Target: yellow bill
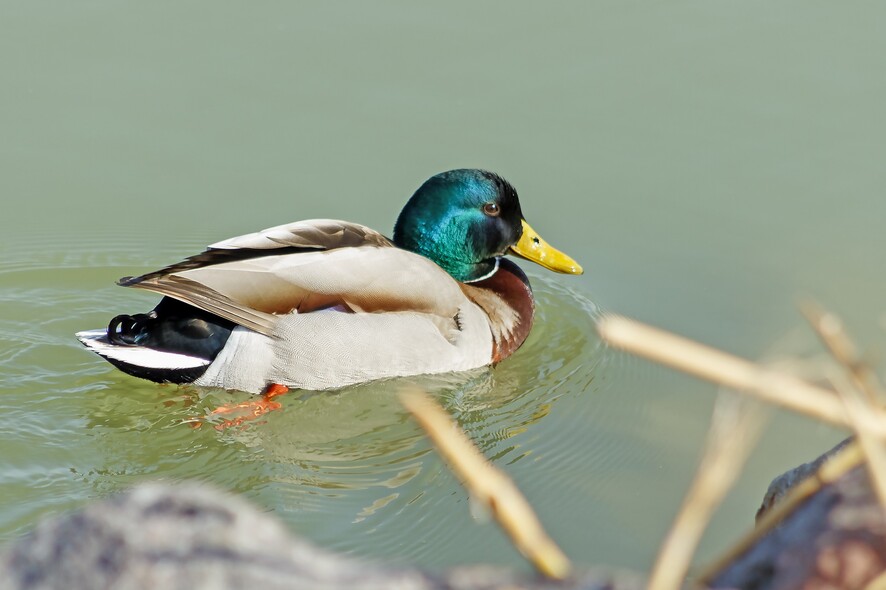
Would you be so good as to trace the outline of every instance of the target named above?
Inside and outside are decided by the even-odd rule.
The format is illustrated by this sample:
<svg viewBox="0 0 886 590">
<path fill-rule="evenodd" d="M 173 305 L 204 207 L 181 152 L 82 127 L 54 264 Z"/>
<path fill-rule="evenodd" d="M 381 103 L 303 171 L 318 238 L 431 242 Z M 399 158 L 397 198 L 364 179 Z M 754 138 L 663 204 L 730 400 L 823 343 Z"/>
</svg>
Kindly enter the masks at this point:
<svg viewBox="0 0 886 590">
<path fill-rule="evenodd" d="M 538 235 L 525 220 L 522 220 L 523 233 L 518 243 L 511 247 L 511 251 L 519 256 L 536 263 L 552 271 L 569 274 L 583 274 L 583 269 L 574 259 L 551 246 Z"/>
</svg>

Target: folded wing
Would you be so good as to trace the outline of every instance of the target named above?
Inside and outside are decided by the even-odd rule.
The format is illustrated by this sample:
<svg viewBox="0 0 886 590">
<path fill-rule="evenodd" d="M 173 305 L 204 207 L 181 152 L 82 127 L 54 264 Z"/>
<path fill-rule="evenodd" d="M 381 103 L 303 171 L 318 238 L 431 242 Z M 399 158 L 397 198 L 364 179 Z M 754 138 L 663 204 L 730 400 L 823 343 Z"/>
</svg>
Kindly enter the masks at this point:
<svg viewBox="0 0 886 590">
<path fill-rule="evenodd" d="M 457 282 L 430 260 L 395 247 L 387 238 L 366 226 L 335 220 L 308 220 L 280 226 L 215 243 L 202 253 L 160 270 L 140 276 L 121 279 L 119 284 L 149 290 L 175 298 L 261 333 L 271 335 L 280 315 L 334 308 L 355 312 L 413 311 L 433 315 L 441 326 L 451 324 L 466 300 Z"/>
</svg>

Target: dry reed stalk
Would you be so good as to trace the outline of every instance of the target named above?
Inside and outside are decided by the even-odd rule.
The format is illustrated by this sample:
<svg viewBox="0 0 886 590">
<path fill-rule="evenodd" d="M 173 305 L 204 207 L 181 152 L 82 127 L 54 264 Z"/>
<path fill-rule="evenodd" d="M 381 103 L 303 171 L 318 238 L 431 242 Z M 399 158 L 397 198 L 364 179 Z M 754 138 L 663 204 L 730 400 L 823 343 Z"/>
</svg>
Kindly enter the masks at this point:
<svg viewBox="0 0 886 590">
<path fill-rule="evenodd" d="M 886 507 L 886 450 L 883 446 L 883 441 L 874 434 L 874 427 L 884 422 L 883 413 L 869 402 L 861 393 L 852 386 L 838 384 L 838 390 L 855 427 L 857 443 L 865 458 L 866 466 L 881 506 Z"/>
<path fill-rule="evenodd" d="M 842 399 L 857 435 L 858 443 L 866 459 L 866 465 L 881 506 L 886 507 L 886 450 L 876 434 L 877 428 L 886 422 L 886 417 L 879 406 L 879 401 L 884 399 L 881 385 L 873 370 L 859 358 L 856 346 L 846 331 L 839 317 L 809 300 L 800 305 L 803 314 L 824 345 L 848 376 L 850 382 L 835 376 L 831 378 Z"/>
<path fill-rule="evenodd" d="M 820 388 L 789 375 L 761 367 L 744 359 L 629 319 L 617 316 L 607 316 L 598 322 L 598 329 L 603 339 L 611 345 L 723 386 L 740 391 L 820 420 L 849 428 L 854 427 L 849 412 L 835 392 Z M 794 510 L 800 504 L 824 485 L 835 480 L 864 459 L 857 444 L 851 444 L 821 466 L 816 475 L 796 485 L 794 489 L 763 517 L 756 528 L 701 574 L 700 584 L 744 552 L 764 534 Z M 877 437 L 886 437 L 886 425 L 878 423 L 873 429 Z"/>
<path fill-rule="evenodd" d="M 539 572 L 552 579 L 563 580 L 569 576 L 572 568 L 568 559 L 546 533 L 530 505 L 513 482 L 503 473 L 492 466 L 451 418 L 429 395 L 417 390 L 409 390 L 400 393 L 401 403 L 416 419 L 474 499 L 487 507 L 522 555 L 528 559 Z"/>
<path fill-rule="evenodd" d="M 598 322 L 598 332 L 611 345 L 723 386 L 750 394 L 770 403 L 776 404 L 819 420 L 852 429 L 853 425 L 845 406 L 834 392 L 812 385 L 792 376 L 765 368 L 746 360 L 662 330 L 620 316 L 606 316 Z M 871 424 L 873 434 L 881 438 L 886 438 L 886 423 Z"/>
<path fill-rule="evenodd" d="M 886 505 L 886 452 L 882 445 L 886 435 L 886 415 L 879 407 L 878 400 L 884 400 L 882 388 L 873 371 L 859 360 L 854 344 L 843 329 L 839 319 L 808 303 L 804 308 L 805 314 L 831 354 L 846 370 L 852 383 L 848 384 L 832 379 L 838 386 L 836 392 L 817 387 L 794 377 L 761 367 L 746 360 L 638 322 L 617 316 L 607 316 L 598 323 L 598 331 L 607 343 L 632 353 L 727 387 L 738 390 L 820 420 L 853 429 L 858 434 L 858 441 L 849 444 L 820 466 L 816 473 L 794 486 L 785 498 L 767 512 L 754 529 L 700 575 L 698 582 L 703 585 L 783 520 L 810 496 L 865 461 L 882 506 Z M 886 578 L 880 577 L 868 587 L 886 590 Z M 669 578 L 671 588 L 680 582 Z"/>
<path fill-rule="evenodd" d="M 696 474 L 676 518 L 661 547 L 650 576 L 649 590 L 675 590 L 681 587 L 700 539 L 712 515 L 734 483 L 758 437 L 762 426 L 762 409 L 750 400 L 721 394 L 715 406 L 704 452 Z"/>
<path fill-rule="evenodd" d="M 867 584 L 863 590 L 886 590 L 886 571 L 876 577 L 872 581 Z"/>
<path fill-rule="evenodd" d="M 855 386 L 867 396 L 870 403 L 880 405 L 886 401 L 882 384 L 870 365 L 864 362 L 858 353 L 858 349 L 847 333 L 841 320 L 837 315 L 827 311 L 818 304 L 809 299 L 800 303 L 799 308 L 828 351 L 849 374 Z"/>
</svg>

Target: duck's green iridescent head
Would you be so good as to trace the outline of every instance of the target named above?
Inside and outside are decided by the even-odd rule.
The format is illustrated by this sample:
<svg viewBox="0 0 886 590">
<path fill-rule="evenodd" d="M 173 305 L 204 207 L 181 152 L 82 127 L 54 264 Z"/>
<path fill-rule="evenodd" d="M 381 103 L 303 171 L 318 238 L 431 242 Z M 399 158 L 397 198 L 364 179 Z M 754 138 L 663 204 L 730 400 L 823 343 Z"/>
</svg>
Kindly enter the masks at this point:
<svg viewBox="0 0 886 590">
<path fill-rule="evenodd" d="M 442 173 L 430 178 L 415 192 L 401 212 L 394 229 L 394 241 L 397 246 L 423 255 L 432 260 L 457 280 L 465 282 L 481 279 L 496 271 L 496 258 L 510 251 L 558 272 L 581 274 L 581 268 L 574 260 L 547 245 L 524 220 L 516 190 L 500 176 L 486 171 L 474 169 L 460 169 Z"/>
</svg>

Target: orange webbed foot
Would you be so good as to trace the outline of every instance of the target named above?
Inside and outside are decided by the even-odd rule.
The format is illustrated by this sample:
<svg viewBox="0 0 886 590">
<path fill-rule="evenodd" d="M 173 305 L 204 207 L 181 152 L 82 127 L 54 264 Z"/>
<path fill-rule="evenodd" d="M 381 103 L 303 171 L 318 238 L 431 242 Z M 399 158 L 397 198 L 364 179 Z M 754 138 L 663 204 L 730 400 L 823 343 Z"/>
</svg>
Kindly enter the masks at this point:
<svg viewBox="0 0 886 590">
<path fill-rule="evenodd" d="M 222 416 L 233 416 L 214 426 L 216 430 L 222 431 L 230 427 L 241 425 L 245 422 L 255 419 L 271 411 L 282 408 L 282 403 L 273 399 L 288 392 L 289 387 L 271 382 L 267 387 L 262 395 L 256 399 L 234 404 L 225 404 L 211 411 L 207 417 Z M 194 426 L 199 427 L 202 422 L 197 422 Z"/>
</svg>

